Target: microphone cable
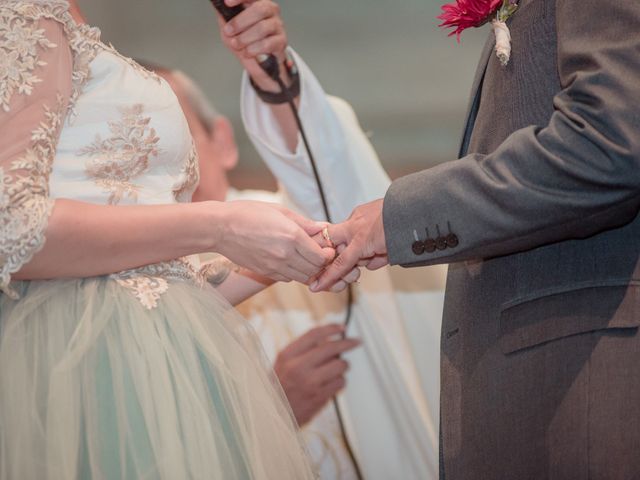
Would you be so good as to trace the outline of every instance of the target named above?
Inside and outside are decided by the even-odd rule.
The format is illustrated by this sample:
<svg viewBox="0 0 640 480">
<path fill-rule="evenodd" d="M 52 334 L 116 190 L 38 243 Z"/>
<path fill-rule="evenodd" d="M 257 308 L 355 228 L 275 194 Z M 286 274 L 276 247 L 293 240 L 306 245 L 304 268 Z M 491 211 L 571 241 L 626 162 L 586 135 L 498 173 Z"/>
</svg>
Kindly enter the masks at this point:
<svg viewBox="0 0 640 480">
<path fill-rule="evenodd" d="M 281 77 L 279 65 L 274 55 L 270 55 L 266 60 L 260 62 L 261 67 L 269 76 L 277 82 L 282 94 L 285 95 L 288 104 L 295 120 L 311 165 L 315 180 L 319 193 L 325 217 L 328 222 L 333 223 L 328 204 L 324 187 L 320 177 L 318 168 L 313 154 L 303 125 L 293 98 Z M 362 480 L 364 479 L 359 463 L 356 458 L 353 449 L 349 440 L 340 406 L 336 395 L 332 400 L 343 442 L 353 466 L 357 479 Z M 343 322 L 345 329 L 342 336 L 345 340 L 347 330 L 352 318 L 354 295 L 353 287 L 350 283 L 347 287 L 347 301 L 345 317 Z"/>
<path fill-rule="evenodd" d="M 324 188 L 318 170 L 316 162 L 311 149 L 293 97 L 281 77 L 280 72 L 280 66 L 277 59 L 274 55 L 261 55 L 258 59 L 259 64 L 265 73 L 277 83 L 289 106 L 293 115 L 305 147 L 319 192 L 325 216 L 328 222 L 332 223 L 330 212 Z M 333 402 L 343 442 L 353 466 L 358 480 L 364 480 L 360 466 L 356 458 L 347 434 L 341 410 L 337 400 L 337 396 L 333 396 Z M 244 7 L 240 5 L 233 7 L 227 6 L 223 0 L 210 0 L 216 9 L 227 22 L 243 11 Z M 353 287 L 349 283 L 346 310 L 344 324 L 345 328 L 342 338 L 346 338 L 346 331 L 351 321 L 354 296 Z"/>
</svg>

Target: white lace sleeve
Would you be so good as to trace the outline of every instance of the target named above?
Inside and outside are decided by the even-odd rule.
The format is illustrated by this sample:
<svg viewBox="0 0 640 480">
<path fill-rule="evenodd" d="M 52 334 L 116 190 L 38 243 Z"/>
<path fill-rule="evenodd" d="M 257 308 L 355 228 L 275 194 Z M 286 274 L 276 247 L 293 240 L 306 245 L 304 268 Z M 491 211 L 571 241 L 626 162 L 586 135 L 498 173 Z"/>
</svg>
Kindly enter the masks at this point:
<svg viewBox="0 0 640 480">
<path fill-rule="evenodd" d="M 15 294 L 9 287 L 11 275 L 21 269 L 45 243 L 45 228 L 54 203 L 49 199 L 49 176 L 62 122 L 65 116 L 72 89 L 73 58 L 62 24 L 54 20 L 32 18 L 17 13 L 15 8 L 0 5 L 0 290 L 15 298 Z"/>
</svg>

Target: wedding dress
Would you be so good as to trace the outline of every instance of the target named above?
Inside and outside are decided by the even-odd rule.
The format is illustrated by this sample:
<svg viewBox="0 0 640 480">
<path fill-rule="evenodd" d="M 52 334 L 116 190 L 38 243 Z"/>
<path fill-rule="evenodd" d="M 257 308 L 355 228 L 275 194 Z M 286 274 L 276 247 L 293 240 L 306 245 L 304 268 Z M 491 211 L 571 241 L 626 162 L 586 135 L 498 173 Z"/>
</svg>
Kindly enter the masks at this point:
<svg viewBox="0 0 640 480">
<path fill-rule="evenodd" d="M 101 277 L 43 281 L 11 281 L 11 274 L 21 269 L 43 245 L 48 218 L 57 197 L 109 205 L 162 204 L 189 201 L 198 181 L 197 159 L 185 118 L 168 84 L 100 41 L 98 29 L 75 23 L 64 0 L 1 1 L 0 6 L 0 281 L 0 467 L 0 479 L 206 479 L 313 479 L 290 409 L 264 358 L 254 333 L 213 286 L 223 280 L 231 267 L 221 259 L 204 267 L 187 258 Z"/>
</svg>

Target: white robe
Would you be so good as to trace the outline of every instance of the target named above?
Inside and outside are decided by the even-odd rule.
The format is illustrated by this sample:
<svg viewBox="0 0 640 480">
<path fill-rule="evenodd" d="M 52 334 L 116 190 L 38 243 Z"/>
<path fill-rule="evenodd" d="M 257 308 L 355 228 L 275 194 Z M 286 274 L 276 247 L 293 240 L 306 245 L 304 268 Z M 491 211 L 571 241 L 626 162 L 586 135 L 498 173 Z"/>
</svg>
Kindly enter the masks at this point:
<svg viewBox="0 0 640 480">
<path fill-rule="evenodd" d="M 363 346 L 345 356 L 350 365 L 346 390 L 338 397 L 350 442 L 366 479 L 437 479 L 438 473 L 439 340 L 444 286 L 444 268 L 409 270 L 394 268 L 364 273 L 355 290 L 355 302 L 348 334 L 363 339 Z M 295 56 L 301 77 L 300 115 L 313 149 L 334 221 L 345 220 L 356 205 L 384 196 L 390 182 L 350 106 L 343 100 L 326 95 L 311 71 L 299 57 Z M 257 150 L 279 181 L 281 188 L 277 194 L 255 191 L 231 192 L 230 199 L 248 198 L 280 202 L 312 218 L 324 220 L 317 188 L 301 139 L 295 154 L 288 151 L 269 108 L 258 99 L 245 76 L 242 91 L 242 115 L 246 130 Z M 278 351 L 312 327 L 328 323 L 345 321 L 346 295 L 311 294 L 304 286 L 292 283 L 276 285 L 241 305 L 239 309 L 253 324 L 262 340 L 268 355 L 274 359 Z M 356 478 L 341 440 L 333 407 L 330 403 L 304 430 L 310 452 L 324 480 Z"/>
</svg>

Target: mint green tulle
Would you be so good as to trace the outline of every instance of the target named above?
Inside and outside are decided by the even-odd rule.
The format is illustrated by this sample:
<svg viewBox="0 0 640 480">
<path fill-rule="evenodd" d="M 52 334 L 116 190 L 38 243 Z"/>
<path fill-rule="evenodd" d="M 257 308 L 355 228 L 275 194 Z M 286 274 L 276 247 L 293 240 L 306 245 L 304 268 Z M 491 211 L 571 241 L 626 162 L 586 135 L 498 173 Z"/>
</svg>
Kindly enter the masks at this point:
<svg viewBox="0 0 640 480">
<path fill-rule="evenodd" d="M 285 479 L 298 480 L 313 478 L 297 429 L 281 391 L 267 365 L 254 333 L 212 286 L 201 289 L 188 283 L 173 283 L 154 309 L 146 310 L 130 292 L 107 278 L 16 283 L 21 300 L 0 297 L 0 480 L 67 479 L 180 479 Z"/>
</svg>

